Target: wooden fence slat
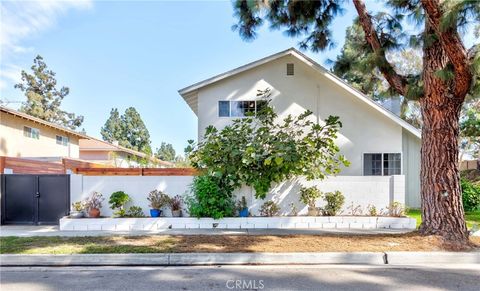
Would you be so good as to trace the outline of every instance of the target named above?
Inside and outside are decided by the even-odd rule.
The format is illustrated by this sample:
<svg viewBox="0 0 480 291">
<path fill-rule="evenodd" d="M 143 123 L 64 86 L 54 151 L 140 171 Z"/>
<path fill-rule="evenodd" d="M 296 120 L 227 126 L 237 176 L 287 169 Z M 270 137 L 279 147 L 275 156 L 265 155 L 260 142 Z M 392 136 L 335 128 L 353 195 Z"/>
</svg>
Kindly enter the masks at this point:
<svg viewBox="0 0 480 291">
<path fill-rule="evenodd" d="M 193 176 L 198 174 L 197 170 L 193 168 L 77 168 L 75 173 L 84 175 L 97 176 L 121 175 L 150 176 Z"/>
</svg>

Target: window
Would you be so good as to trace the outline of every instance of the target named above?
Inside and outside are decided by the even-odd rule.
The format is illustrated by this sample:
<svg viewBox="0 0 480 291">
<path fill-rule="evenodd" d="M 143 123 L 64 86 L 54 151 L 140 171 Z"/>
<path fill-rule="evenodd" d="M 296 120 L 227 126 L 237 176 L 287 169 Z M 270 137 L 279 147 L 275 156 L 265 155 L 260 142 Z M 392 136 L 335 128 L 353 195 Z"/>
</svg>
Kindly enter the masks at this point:
<svg viewBox="0 0 480 291">
<path fill-rule="evenodd" d="M 39 139 L 40 131 L 38 129 L 25 126 L 24 127 L 24 136 L 27 137 L 35 139 Z"/>
<path fill-rule="evenodd" d="M 387 176 L 392 175 L 401 175 L 401 153 L 369 153 L 364 155 L 364 175 L 383 175 Z"/>
<path fill-rule="evenodd" d="M 294 75 L 294 64 L 292 63 L 287 63 L 287 67 L 286 65 L 287 72 L 286 72 L 288 76 L 293 75 Z"/>
<path fill-rule="evenodd" d="M 219 117 L 243 117 L 256 114 L 256 112 L 266 107 L 267 101 L 263 100 L 259 100 L 257 101 L 219 101 L 218 106 L 218 111 Z"/>
<path fill-rule="evenodd" d="M 67 146 L 68 146 L 69 140 L 69 138 L 64 136 L 61 136 L 57 135 L 56 138 L 56 143 L 60 145 Z"/>
</svg>

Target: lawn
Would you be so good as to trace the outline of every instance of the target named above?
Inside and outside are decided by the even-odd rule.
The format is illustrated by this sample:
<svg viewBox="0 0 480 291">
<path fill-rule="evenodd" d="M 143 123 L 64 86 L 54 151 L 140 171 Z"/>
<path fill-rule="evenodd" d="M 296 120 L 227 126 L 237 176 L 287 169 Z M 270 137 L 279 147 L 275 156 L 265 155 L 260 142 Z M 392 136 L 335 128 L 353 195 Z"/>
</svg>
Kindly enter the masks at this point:
<svg viewBox="0 0 480 291">
<path fill-rule="evenodd" d="M 480 211 L 473 211 L 471 212 L 466 212 L 465 217 L 467 225 L 467 226 L 470 230 L 474 224 L 480 225 Z M 406 215 L 412 218 L 415 218 L 417 222 L 417 229 L 421 222 L 421 213 L 419 209 L 409 209 Z"/>
<path fill-rule="evenodd" d="M 343 235 L 339 234 L 319 235 L 289 235 L 283 236 L 261 235 L 224 235 L 220 236 L 194 235 L 171 236 L 167 235 L 135 236 L 85 237 L 0 237 L 0 253 L 5 254 L 76 254 L 99 253 L 167 253 L 190 252 L 346 252 L 369 251 L 374 252 L 397 251 L 438 251 L 449 250 L 443 244 L 440 237 L 432 236 L 422 236 L 414 232 L 407 234 L 361 235 Z M 471 241 L 480 246 L 480 237 L 474 237 Z"/>
</svg>

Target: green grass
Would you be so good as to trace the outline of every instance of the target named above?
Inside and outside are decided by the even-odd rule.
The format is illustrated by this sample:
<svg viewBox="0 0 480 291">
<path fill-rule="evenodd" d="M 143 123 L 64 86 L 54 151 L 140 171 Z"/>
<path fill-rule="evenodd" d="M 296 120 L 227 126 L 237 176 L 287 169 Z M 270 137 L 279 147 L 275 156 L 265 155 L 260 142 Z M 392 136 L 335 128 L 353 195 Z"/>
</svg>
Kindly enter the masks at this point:
<svg viewBox="0 0 480 291">
<path fill-rule="evenodd" d="M 467 226 L 470 230 L 474 224 L 480 224 L 480 211 L 474 211 L 470 212 L 466 212 L 465 217 L 467 225 Z M 420 209 L 409 209 L 406 215 L 412 218 L 415 218 L 417 222 L 417 229 L 421 222 L 421 213 Z"/>
</svg>

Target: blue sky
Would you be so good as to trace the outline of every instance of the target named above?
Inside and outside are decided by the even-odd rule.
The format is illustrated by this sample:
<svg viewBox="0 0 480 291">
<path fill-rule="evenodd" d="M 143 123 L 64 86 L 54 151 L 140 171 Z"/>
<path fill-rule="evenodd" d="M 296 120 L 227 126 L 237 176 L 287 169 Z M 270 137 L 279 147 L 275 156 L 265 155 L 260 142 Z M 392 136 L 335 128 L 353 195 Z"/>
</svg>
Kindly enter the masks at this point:
<svg viewBox="0 0 480 291">
<path fill-rule="evenodd" d="M 85 116 L 84 127 L 89 135 L 100 138 L 100 128 L 108 117 L 112 107 L 117 107 L 122 113 L 128 106 L 134 106 L 140 113 L 150 132 L 153 148 L 157 148 L 162 141 L 172 143 L 177 151 L 182 153 L 188 139 L 196 139 L 197 129 L 196 117 L 176 91 L 181 88 L 217 74 L 293 46 L 297 47 L 298 39 L 292 39 L 283 35 L 281 31 L 270 31 L 266 26 L 260 31 L 258 39 L 252 42 L 245 42 L 230 28 L 235 22 L 231 2 L 206 1 L 176 2 L 148 1 L 144 2 L 123 1 L 119 2 L 107 1 L 98 2 L 84 1 L 39 2 L 1 2 L 1 49 L 0 98 L 22 102 L 25 98 L 20 91 L 13 89 L 15 82 L 19 80 L 20 70 L 29 68 L 36 54 L 42 55 L 50 68 L 57 73 L 58 84 L 68 86 L 71 93 L 63 102 L 63 108 Z M 306 53 L 323 65 L 328 58 L 334 58 L 341 48 L 346 29 L 356 14 L 352 6 L 348 3 L 345 15 L 336 18 L 333 27 L 333 34 L 338 44 L 337 48 L 320 54 Z M 11 107 L 18 109 L 19 103 L 11 103 Z M 369 1 L 369 7 L 379 4 Z"/>
</svg>

